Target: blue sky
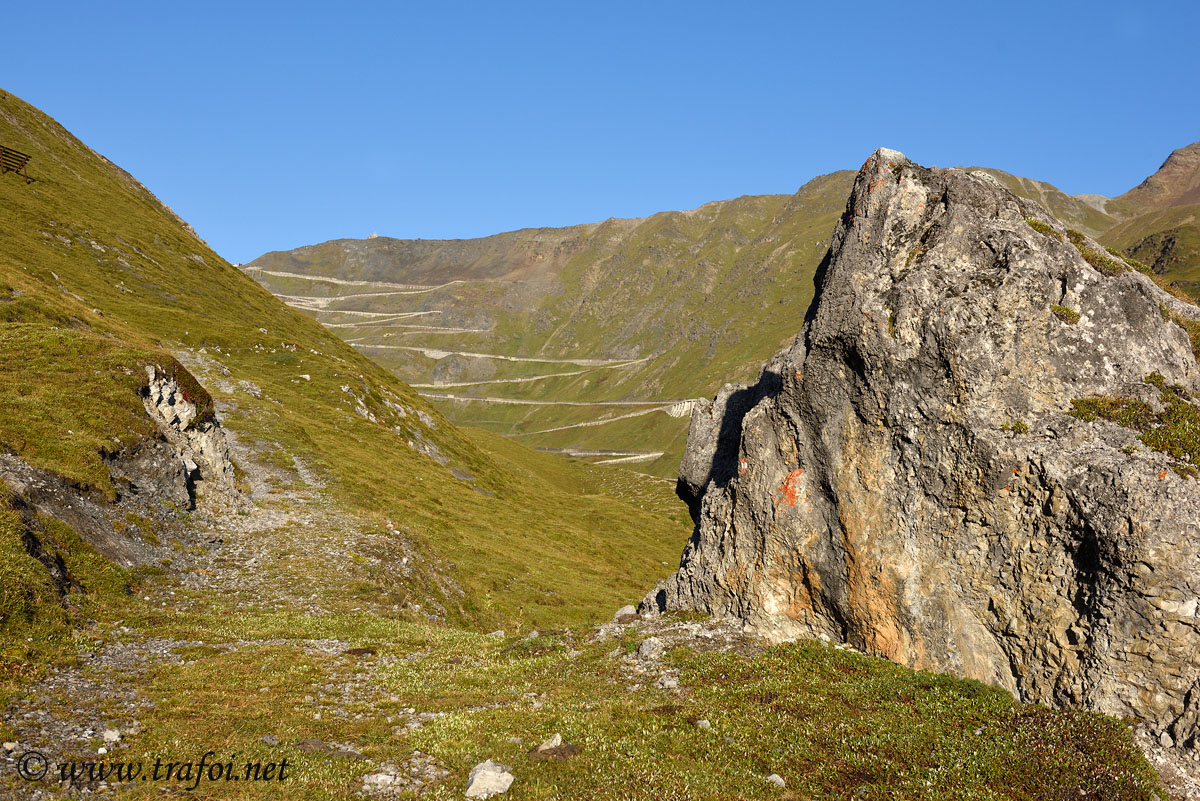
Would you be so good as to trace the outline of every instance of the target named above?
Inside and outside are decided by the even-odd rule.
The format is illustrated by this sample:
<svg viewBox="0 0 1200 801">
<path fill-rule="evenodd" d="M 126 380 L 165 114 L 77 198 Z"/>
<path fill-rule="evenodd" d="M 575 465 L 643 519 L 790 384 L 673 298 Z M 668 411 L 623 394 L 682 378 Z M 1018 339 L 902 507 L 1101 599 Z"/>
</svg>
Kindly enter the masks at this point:
<svg viewBox="0 0 1200 801">
<path fill-rule="evenodd" d="M 858 166 L 876 146 L 894 147 L 920 163 L 987 165 L 1052 182 L 1070 193 L 1120 194 L 1157 168 L 1171 150 L 1200 139 L 1200 61 L 1195 57 L 1200 3 L 768 3 L 305 3 L 23 3 L 6 6 L 1 85 L 57 118 L 84 141 L 137 176 L 231 261 L 245 262 L 264 252 L 375 232 L 396 237 L 472 237 L 529 226 L 554 226 L 685 208 L 737 195 L 792 192 L 813 175 Z"/>
</svg>

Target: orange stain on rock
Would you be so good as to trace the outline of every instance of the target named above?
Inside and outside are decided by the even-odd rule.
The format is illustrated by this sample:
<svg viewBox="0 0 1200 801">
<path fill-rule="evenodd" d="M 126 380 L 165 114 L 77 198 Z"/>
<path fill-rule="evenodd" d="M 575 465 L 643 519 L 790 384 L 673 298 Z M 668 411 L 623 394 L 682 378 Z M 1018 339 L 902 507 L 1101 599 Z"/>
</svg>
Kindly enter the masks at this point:
<svg viewBox="0 0 1200 801">
<path fill-rule="evenodd" d="M 795 469 L 790 472 L 776 491 L 776 500 L 775 504 L 777 509 L 785 503 L 790 507 L 795 507 L 798 498 L 798 494 L 800 487 L 800 480 L 804 472 L 804 469 Z"/>
<path fill-rule="evenodd" d="M 1163 469 L 1159 474 L 1157 478 L 1162 479 L 1166 478 L 1167 472 L 1167 470 Z"/>
</svg>

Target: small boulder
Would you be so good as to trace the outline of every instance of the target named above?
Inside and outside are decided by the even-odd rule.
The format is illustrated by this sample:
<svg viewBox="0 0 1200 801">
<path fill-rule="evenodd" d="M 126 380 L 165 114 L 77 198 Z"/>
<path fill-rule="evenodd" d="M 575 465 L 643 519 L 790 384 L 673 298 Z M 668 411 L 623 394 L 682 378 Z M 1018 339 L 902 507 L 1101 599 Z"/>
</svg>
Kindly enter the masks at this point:
<svg viewBox="0 0 1200 801">
<path fill-rule="evenodd" d="M 296 746 L 297 750 L 315 753 L 331 753 L 338 750 L 318 739 L 307 738 L 299 741 Z"/>
<path fill-rule="evenodd" d="M 665 644 L 659 637 L 650 637 L 643 641 L 640 645 L 637 652 L 639 659 L 643 661 L 655 661 L 659 660 L 665 651 Z"/>
<path fill-rule="evenodd" d="M 773 773 L 766 777 L 766 780 L 781 789 L 786 787 L 786 782 L 780 775 Z"/>
<path fill-rule="evenodd" d="M 546 760 L 565 760 L 577 754 L 582 750 L 579 746 L 564 742 L 560 734 L 555 733 L 551 738 L 527 752 L 532 763 Z"/>
<path fill-rule="evenodd" d="M 260 738 L 261 742 L 269 746 L 277 746 L 280 742 L 278 738 L 272 735 L 266 735 Z"/>
<path fill-rule="evenodd" d="M 655 686 L 660 689 L 667 690 L 673 690 L 679 688 L 679 680 L 677 676 L 670 674 L 664 674 L 656 681 Z"/>
<path fill-rule="evenodd" d="M 495 795 L 503 794 L 508 790 L 515 778 L 509 771 L 508 767 L 494 762 L 489 759 L 473 767 L 469 776 L 465 796 L 471 799 L 485 799 Z"/>
<path fill-rule="evenodd" d="M 632 605 L 626 605 L 619 609 L 615 614 L 612 620 L 613 623 L 623 625 L 641 619 L 641 617 L 638 613 L 636 607 Z"/>
<path fill-rule="evenodd" d="M 110 744 L 118 741 L 122 738 L 118 729 L 105 729 L 102 735 L 104 742 Z"/>
</svg>

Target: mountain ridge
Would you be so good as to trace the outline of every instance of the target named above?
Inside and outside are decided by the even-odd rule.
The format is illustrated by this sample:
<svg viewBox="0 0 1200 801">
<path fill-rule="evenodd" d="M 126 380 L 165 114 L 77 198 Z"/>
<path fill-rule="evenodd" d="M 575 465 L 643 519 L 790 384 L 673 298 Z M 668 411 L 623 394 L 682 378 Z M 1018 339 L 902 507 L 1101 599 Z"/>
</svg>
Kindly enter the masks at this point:
<svg viewBox="0 0 1200 801">
<path fill-rule="evenodd" d="M 703 204 L 695 209 L 554 228 L 526 228 L 479 238 L 446 240 L 341 239 L 263 255 L 241 268 L 289 303 L 309 313 L 420 390 L 454 420 L 484 427 L 540 448 L 576 453 L 620 451 L 641 471 L 670 478 L 682 453 L 685 424 L 667 414 L 678 402 L 709 396 L 726 377 L 748 381 L 788 334 L 787 313 L 799 314 L 812 296 L 812 282 L 832 228 L 849 192 L 853 172 L 840 171 L 813 178 L 792 195 L 749 195 Z M 1149 212 L 1121 221 L 1098 196 L 1070 196 L 1052 185 L 991 168 L 981 168 L 1019 196 L 1040 203 L 1067 225 L 1150 264 L 1169 280 L 1200 280 L 1200 229 L 1176 208 L 1168 220 Z M 567 373 L 549 369 L 553 359 L 630 360 L 627 366 Z M 1170 185 L 1183 181 L 1182 148 L 1166 161 L 1168 178 L 1143 183 Z M 598 406 L 589 414 L 579 404 L 629 402 L 623 413 Z M 541 371 L 515 359 L 548 359 Z M 374 288 L 334 281 L 378 281 Z M 659 400 L 658 410 L 641 408 Z"/>
</svg>

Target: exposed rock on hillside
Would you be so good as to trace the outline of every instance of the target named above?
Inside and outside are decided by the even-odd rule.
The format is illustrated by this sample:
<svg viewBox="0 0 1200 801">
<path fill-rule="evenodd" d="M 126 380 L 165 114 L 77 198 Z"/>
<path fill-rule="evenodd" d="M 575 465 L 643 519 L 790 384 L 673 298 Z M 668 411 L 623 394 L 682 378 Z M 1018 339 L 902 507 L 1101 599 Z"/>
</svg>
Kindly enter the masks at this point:
<svg viewBox="0 0 1200 801">
<path fill-rule="evenodd" d="M 1196 745 L 1200 697 L 1200 485 L 1169 469 L 1188 467 L 1138 443 L 1135 431 L 1106 421 L 1085 422 L 1069 415 L 1073 400 L 1103 396 L 1138 399 L 1161 412 L 1167 395 L 1144 381 L 1156 372 L 1184 398 L 1200 391 L 1200 370 L 1179 320 L 1197 312 L 1164 293 L 1149 278 L 1110 259 L 1089 239 L 1074 245 L 1039 207 L 1025 204 L 982 171 L 922 169 L 895 151 L 879 150 L 864 164 L 817 279 L 817 293 L 800 335 L 767 366 L 756 385 L 729 386 L 695 410 L 678 486 L 697 522 L 679 571 L 648 594 L 643 608 L 696 610 L 739 619 L 773 640 L 812 636 L 843 642 L 908 665 L 955 673 L 1006 687 L 1025 699 L 1141 718 L 1164 743 Z"/>
<path fill-rule="evenodd" d="M 184 375 L 194 383 L 195 379 L 180 368 L 172 374 L 155 365 L 146 365 L 147 383 L 143 398 L 147 411 L 155 421 L 164 437 L 175 449 L 185 469 L 187 481 L 199 479 L 231 484 L 234 479 L 234 471 L 224 433 L 216 419 L 211 400 L 205 392 L 203 398 L 189 399 L 179 381 L 179 376 Z"/>
<path fill-rule="evenodd" d="M 157 365 L 146 365 L 147 384 L 142 393 L 146 410 L 160 433 L 104 458 L 116 493 L 113 499 L 94 489 L 78 485 L 49 470 L 36 468 L 14 455 L 0 453 L 0 480 L 13 494 L 18 509 L 30 530 L 25 550 L 45 564 L 61 587 L 70 580 L 59 581 L 54 566 L 34 533 L 41 529 L 34 512 L 65 522 L 100 553 L 122 567 L 158 562 L 164 555 L 159 536 L 180 530 L 179 513 L 194 508 L 196 481 L 205 481 L 215 494 L 235 500 L 234 471 L 224 433 L 213 411 L 211 398 L 181 366 L 174 364 L 166 370 Z M 193 387 L 185 393 L 181 381 Z"/>
</svg>

